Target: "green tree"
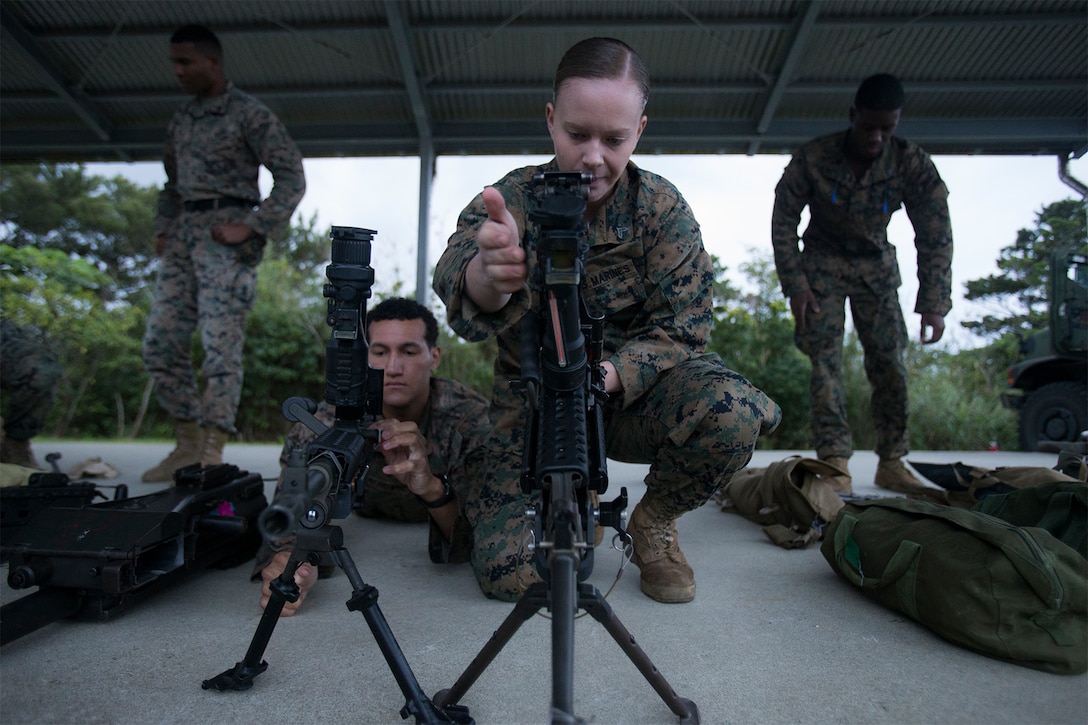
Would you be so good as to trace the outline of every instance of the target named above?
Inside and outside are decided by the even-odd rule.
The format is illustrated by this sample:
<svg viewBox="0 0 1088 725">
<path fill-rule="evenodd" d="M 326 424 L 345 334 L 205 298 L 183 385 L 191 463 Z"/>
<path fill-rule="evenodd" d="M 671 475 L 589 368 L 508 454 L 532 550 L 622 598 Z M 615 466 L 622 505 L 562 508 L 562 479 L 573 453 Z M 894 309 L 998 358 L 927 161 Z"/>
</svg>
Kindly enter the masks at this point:
<svg viewBox="0 0 1088 725">
<path fill-rule="evenodd" d="M 1002 449 L 1014 450 L 1017 444 L 1016 413 L 1004 409 L 1000 402 L 1000 392 L 1004 385 L 1004 368 L 1001 357 L 995 357 L 987 347 L 952 352 L 911 342 L 906 360 L 911 374 L 909 391 L 910 409 L 909 434 L 912 448 L 920 450 L 986 450 L 992 442 Z"/>
<path fill-rule="evenodd" d="M 18 295 L 20 302 L 4 302 L 3 315 L 31 320 L 51 344 L 65 368 L 48 430 L 55 435 L 132 435 L 139 429 L 147 388 L 139 347 L 150 299 L 147 287 L 155 268 L 150 252 L 157 189 L 136 185 L 121 177 L 86 176 L 81 165 L 13 164 L 0 166 L 0 240 L 6 245 L 2 273 L 5 293 Z"/>
<path fill-rule="evenodd" d="M 997 338 L 1022 336 L 1048 324 L 1047 290 L 1050 257 L 1054 251 L 1064 248 L 1088 248 L 1088 226 L 1085 201 L 1071 198 L 1049 204 L 1036 214 L 1036 228 L 1019 230 L 1015 243 L 1002 249 L 996 263 L 1000 273 L 966 282 L 965 300 L 991 302 L 998 309 L 994 313 L 984 315 L 981 320 L 963 321 L 963 326 L 980 335 Z"/>
<path fill-rule="evenodd" d="M 320 399 L 324 393 L 324 361 L 329 329 L 325 323 L 326 301 L 323 296 L 324 270 L 330 255 L 329 229 L 320 233 L 316 228 L 316 217 L 305 220 L 300 216 L 280 239 L 270 239 L 258 271 L 258 291 L 253 308 L 248 318 L 244 357 L 245 368 L 242 395 L 236 423 L 240 438 L 251 440 L 275 440 L 283 437 L 292 425 L 282 416 L 282 404 L 288 397 L 299 396 Z"/>
<path fill-rule="evenodd" d="M 4 316 L 39 329 L 60 357 L 64 373 L 47 431 L 54 435 L 74 437 L 169 435 L 170 423 L 151 399 L 150 379 L 142 366 L 141 345 L 154 282 L 151 243 L 157 188 L 139 187 L 120 177 L 111 179 L 85 175 L 82 166 L 7 165 L 0 169 L 0 297 Z M 289 395 L 321 395 L 325 337 L 321 273 L 329 253 L 328 233 L 315 230 L 315 217 L 305 222 L 301 217 L 282 238 L 270 241 L 260 270 L 258 296 L 247 326 L 245 385 L 238 419 L 243 439 L 277 438 L 285 425 L 279 407 Z M 193 357 L 198 369 L 204 354 L 194 335 Z"/>
<path fill-rule="evenodd" d="M 96 290 L 107 301 L 127 300 L 131 295 L 143 295 L 155 271 L 152 240 L 157 191 L 154 187 L 141 187 L 119 176 L 110 179 L 85 175 L 83 165 L 11 164 L 0 167 L 0 228 L 3 242 L 15 248 L 32 247 L 43 250 L 57 250 L 83 259 L 108 277 Z M 136 303 L 149 305 L 146 299 Z"/>
<path fill-rule="evenodd" d="M 1035 229 L 1019 229 L 1015 243 L 1001 250 L 997 265 L 1002 273 L 966 282 L 967 299 L 988 302 L 999 311 L 965 323 L 966 328 L 993 339 L 985 349 L 986 378 L 998 377 L 990 368 L 1003 372 L 1011 366 L 1022 361 L 1034 343 L 1027 338 L 1043 339 L 1050 324 L 1051 262 L 1055 252 L 1088 254 L 1088 207 L 1083 200 L 1066 199 L 1045 206 L 1036 216 Z M 1080 361 L 1081 383 L 1074 379 L 1077 363 L 1047 362 L 1047 357 L 1038 357 L 1035 364 L 1016 384 L 1024 389 L 1018 414 L 996 406 L 1004 384 L 985 390 L 985 404 L 997 409 L 987 419 L 994 430 L 992 439 L 1003 447 L 1034 450 L 1043 427 L 1069 439 L 1082 427 L 1084 406 L 1083 360 Z M 1009 426 L 1018 427 L 1018 437 L 1008 436 Z M 1050 349 L 1048 340 L 1042 349 Z"/>
<path fill-rule="evenodd" d="M 483 395 L 487 400 L 491 398 L 493 379 L 493 367 L 497 354 L 497 344 L 494 337 L 481 342 L 466 342 L 440 324 L 439 344 L 442 349 L 442 359 L 437 374 L 443 377 L 454 379 L 472 388 Z"/>
<path fill-rule="evenodd" d="M 793 344 L 793 318 L 782 295 L 771 255 L 750 250 L 749 261 L 739 267 L 755 291 L 750 294 L 742 294 L 723 280 L 726 271 L 715 257 L 715 321 L 709 349 L 721 356 L 727 367 L 741 374 L 771 397 L 783 409 L 783 420 L 775 434 L 760 441 L 761 447 L 806 449 L 812 445 L 808 409 L 808 378 L 811 367 L 808 360 Z"/>
<path fill-rule="evenodd" d="M 126 305 L 107 305 L 100 292 L 111 284 L 108 276 L 84 260 L 70 257 L 58 249 L 17 248 L 0 243 L 0 308 L 6 318 L 38 330 L 57 355 L 63 370 L 53 410 L 46 428 L 54 436 L 81 435 L 108 436 L 121 435 L 138 407 L 144 376 L 138 350 L 145 318 L 141 309 Z"/>
<path fill-rule="evenodd" d="M 288 397 L 300 396 L 320 399 L 323 394 L 325 349 L 328 332 L 325 322 L 325 304 L 319 279 L 299 272 L 283 259 L 266 259 L 260 266 L 258 277 L 258 293 L 247 323 L 244 358 L 245 369 L 242 395 L 236 424 L 240 438 L 250 440 L 269 440 L 282 437 L 291 425 L 282 415 L 281 406 Z"/>
<path fill-rule="evenodd" d="M 330 238 L 331 228 L 319 232 L 316 228 L 316 212 L 307 220 L 300 214 L 281 237 L 269 239 L 265 252 L 265 259 L 283 262 L 289 268 L 300 275 L 299 279 L 317 279 L 323 276 L 325 266 L 330 260 L 331 243 Z M 316 288 L 320 294 L 320 285 Z"/>
</svg>

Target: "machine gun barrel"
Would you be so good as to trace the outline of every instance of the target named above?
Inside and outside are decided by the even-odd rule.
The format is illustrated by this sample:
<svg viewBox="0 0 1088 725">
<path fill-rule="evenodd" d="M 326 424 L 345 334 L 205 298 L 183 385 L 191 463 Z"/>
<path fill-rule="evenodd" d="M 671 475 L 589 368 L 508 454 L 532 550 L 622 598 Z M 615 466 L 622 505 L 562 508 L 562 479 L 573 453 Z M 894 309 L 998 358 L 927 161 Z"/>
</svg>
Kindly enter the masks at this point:
<svg viewBox="0 0 1088 725">
<path fill-rule="evenodd" d="M 284 471 L 284 486 L 271 504 L 258 517 L 258 528 L 264 540 L 275 543 L 294 535 L 300 522 L 315 522 L 318 526 L 324 523 L 333 512 L 328 502 L 330 494 L 338 483 L 340 474 L 335 465 L 335 460 L 325 455 L 308 466 L 300 468 L 289 465 Z"/>
</svg>

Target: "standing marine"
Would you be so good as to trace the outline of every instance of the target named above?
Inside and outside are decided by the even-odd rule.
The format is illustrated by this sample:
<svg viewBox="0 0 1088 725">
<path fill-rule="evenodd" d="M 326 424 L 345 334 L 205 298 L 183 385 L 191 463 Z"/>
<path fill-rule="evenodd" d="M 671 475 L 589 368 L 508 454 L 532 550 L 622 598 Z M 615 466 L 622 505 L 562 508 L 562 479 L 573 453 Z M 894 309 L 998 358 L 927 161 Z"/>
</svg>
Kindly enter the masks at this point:
<svg viewBox="0 0 1088 725">
<path fill-rule="evenodd" d="M 887 227 L 895 210 L 905 208 L 915 230 L 919 287 L 914 311 L 921 315 L 921 343 L 930 344 L 942 339 L 945 316 L 951 308 L 952 233 L 947 203 L 948 191 L 928 153 L 915 144 L 894 135 L 906 97 L 900 81 L 890 74 L 878 74 L 865 79 L 857 90 L 847 130 L 815 139 L 797 149 L 777 186 L 772 219 L 772 241 L 778 277 L 795 319 L 795 343 L 812 361 L 810 388 L 812 426 L 817 456 L 844 471 L 837 483 L 847 492 L 853 489 L 847 464 L 854 448 L 847 420 L 842 375 L 842 356 L 846 299 L 864 355 L 864 367 L 872 389 L 871 406 L 878 458 L 875 485 L 907 494 L 926 488 L 901 461 L 909 451 L 908 420 L 908 377 L 904 357 L 909 338 L 898 296 L 901 279 L 895 247 L 888 240 Z M 807 205 L 811 219 L 800 240 L 797 233 L 801 212 Z"/>
<path fill-rule="evenodd" d="M 176 112 L 168 127 L 163 160 L 168 179 L 159 197 L 155 229 L 160 264 L 154 299 L 143 341 L 143 359 L 156 387 L 158 401 L 173 421 L 177 446 L 166 459 L 142 475 L 145 482 L 170 481 L 176 469 L 193 464 L 214 465 L 222 462 L 222 449 L 235 428 L 236 414 L 241 395 L 246 320 L 257 293 L 257 269 L 267 237 L 285 229 L 306 188 L 301 154 L 282 122 L 264 104 L 235 87 L 226 77 L 221 46 L 215 34 L 203 26 L 191 25 L 178 29 L 170 39 L 170 60 L 181 87 L 195 96 Z M 198 329 L 204 352 L 200 392 L 191 359 L 192 335 Z M 274 184 L 267 199 L 261 200 L 257 174 L 262 164 L 271 172 Z"/>
</svg>

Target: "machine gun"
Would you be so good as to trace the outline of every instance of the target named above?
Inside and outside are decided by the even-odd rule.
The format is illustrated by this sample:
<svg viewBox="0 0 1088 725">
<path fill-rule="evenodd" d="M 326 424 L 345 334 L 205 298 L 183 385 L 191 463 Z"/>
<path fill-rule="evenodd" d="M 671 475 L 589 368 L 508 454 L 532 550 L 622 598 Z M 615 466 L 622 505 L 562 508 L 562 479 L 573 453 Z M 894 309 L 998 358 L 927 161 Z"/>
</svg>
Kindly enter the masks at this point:
<svg viewBox="0 0 1088 725">
<path fill-rule="evenodd" d="M 333 427 L 327 427 L 314 416 L 317 402 L 299 397 L 288 398 L 282 409 L 286 419 L 305 424 L 318 436 L 304 447 L 290 451 L 280 491 L 258 521 L 260 533 L 268 543 L 281 543 L 294 536 L 295 542 L 283 574 L 270 583 L 270 597 L 244 658 L 227 670 L 202 683 L 203 690 L 238 691 L 250 689 L 255 678 L 269 666 L 262 658 L 285 603 L 298 601 L 301 593 L 293 575 L 304 561 L 316 566 L 327 557 L 343 570 L 354 589 L 346 607 L 362 613 L 406 699 L 400 717 L 414 716 L 418 723 L 472 723 L 471 718 L 460 716 L 461 707 L 442 712 L 427 698 L 411 670 L 377 603 L 378 590 L 364 581 L 344 544 L 342 528 L 329 522 L 350 515 L 353 498 L 360 498 L 369 473 L 368 464 L 378 441 L 378 432 L 371 428 L 382 410 L 383 371 L 369 367 L 366 334 L 366 300 L 370 298 L 374 277 L 370 262 L 374 230 L 333 226 L 332 231 L 331 262 L 326 271 L 329 282 L 322 291 L 328 301 L 326 323 L 332 328 L 326 348 L 325 400 L 336 409 Z"/>
<path fill-rule="evenodd" d="M 261 476 L 227 464 L 204 467 L 197 464 L 175 471 L 175 485 L 156 493 L 75 507 L 56 506 L 39 511 L 28 524 L 13 532 L 2 548 L 8 560 L 8 584 L 16 590 L 37 586 L 39 590 L 0 607 L 0 646 L 62 618 L 113 620 L 135 603 L 195 570 L 211 567 L 230 568 L 252 557 L 260 543 L 255 524 L 266 504 Z"/>
<path fill-rule="evenodd" d="M 327 300 L 327 323 L 331 329 L 326 346 L 326 374 L 325 399 L 336 411 L 334 424 L 330 429 L 313 416 L 318 406 L 314 401 L 294 396 L 284 403 L 282 410 L 288 420 L 301 422 L 318 436 L 303 451 L 293 452 L 284 471 L 283 484 L 269 508 L 260 518 L 261 534 L 273 544 L 293 535 L 299 526 L 317 530 L 333 518 L 342 518 L 349 515 L 353 494 L 360 497 L 368 474 L 367 464 L 377 442 L 377 433 L 369 426 L 380 417 L 382 405 L 383 371 L 369 367 L 366 333 L 366 300 L 370 299 L 375 271 L 369 266 L 374 230 L 333 226 L 331 262 L 326 271 L 329 282 L 322 290 Z"/>
<path fill-rule="evenodd" d="M 79 507 L 93 503 L 98 498 L 109 500 L 101 488 L 114 488 L 114 500 L 128 498 L 128 488 L 126 484 L 103 486 L 94 482 L 82 480 L 72 481 L 71 477 L 61 471 L 56 461 L 62 456 L 54 451 L 45 457 L 53 470 L 30 473 L 25 485 L 10 485 L 0 488 L 0 563 L 7 563 L 7 552 L 3 547 L 13 541 L 19 534 L 41 511 L 58 506 Z"/>
<path fill-rule="evenodd" d="M 550 609 L 552 632 L 552 723 L 580 723 L 573 713 L 574 619 L 580 608 L 599 620 L 636 667 L 683 723 L 698 723 L 698 710 L 692 701 L 679 698 L 613 612 L 597 588 L 585 582 L 592 570 L 596 526 L 610 526 L 626 539 L 624 516 L 628 498 L 625 488 L 614 501 L 594 503 L 607 489 L 607 461 L 604 442 L 605 377 L 600 366 L 603 344 L 602 317 L 591 315 L 579 293 L 588 247 L 584 217 L 590 176 L 582 173 L 548 172 L 533 177 L 541 193 L 529 219 L 540 226 L 536 285 L 540 301 L 537 309 L 525 314 L 520 327 L 521 386 L 525 389 L 530 409 L 521 473 L 522 490 L 539 495 L 538 507 L 528 513 L 534 517 L 534 564 L 543 581 L 532 584 L 500 627 L 452 687 L 435 695 L 435 705 L 447 708 L 458 701 L 524 622 L 545 606 Z"/>
</svg>

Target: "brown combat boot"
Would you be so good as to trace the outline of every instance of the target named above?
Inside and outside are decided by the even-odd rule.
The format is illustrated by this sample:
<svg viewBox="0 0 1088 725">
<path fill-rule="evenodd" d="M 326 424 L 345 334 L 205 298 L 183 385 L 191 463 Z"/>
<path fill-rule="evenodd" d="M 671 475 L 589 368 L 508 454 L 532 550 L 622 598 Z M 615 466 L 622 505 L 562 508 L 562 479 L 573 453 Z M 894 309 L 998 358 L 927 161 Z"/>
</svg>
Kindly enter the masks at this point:
<svg viewBox="0 0 1088 725">
<path fill-rule="evenodd" d="M 41 470 L 44 470 L 34 455 L 29 440 L 19 440 L 4 436 L 0 443 L 0 462 Z"/>
<path fill-rule="evenodd" d="M 679 547 L 675 520 L 658 515 L 644 497 L 632 512 L 627 530 L 633 540 L 633 552 L 631 560 L 640 570 L 640 583 L 642 591 L 652 599 L 665 603 L 681 603 L 691 601 L 695 595 L 695 584 L 693 571 Z"/>
<path fill-rule="evenodd" d="M 899 458 L 880 458 L 876 470 L 874 482 L 878 487 L 901 493 L 909 493 L 925 485 L 908 469 Z"/>
<path fill-rule="evenodd" d="M 207 434 L 204 428 L 194 421 L 183 421 L 175 424 L 175 436 L 177 443 L 176 447 L 163 461 L 143 474 L 142 481 L 147 483 L 172 481 L 174 473 L 177 469 L 201 462 L 201 455 Z"/>
<path fill-rule="evenodd" d="M 899 493 L 905 494 L 910 497 L 927 499 L 940 503 L 948 503 L 943 491 L 927 486 L 914 475 L 903 463 L 900 458 L 880 458 L 876 469 L 874 482 L 878 487 Z"/>
<path fill-rule="evenodd" d="M 222 463 L 222 451 L 231 434 L 216 427 L 209 427 L 206 432 L 206 437 L 203 442 L 203 446 L 200 455 L 200 463 L 204 466 L 218 465 Z"/>
<path fill-rule="evenodd" d="M 837 493 L 849 495 L 853 493 L 852 488 L 852 478 L 849 472 L 848 463 L 848 458 L 845 456 L 830 456 L 820 460 L 842 471 L 846 475 L 832 476 L 827 476 L 821 477 L 830 484 Z"/>
</svg>

